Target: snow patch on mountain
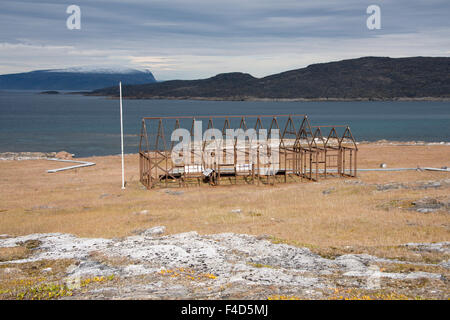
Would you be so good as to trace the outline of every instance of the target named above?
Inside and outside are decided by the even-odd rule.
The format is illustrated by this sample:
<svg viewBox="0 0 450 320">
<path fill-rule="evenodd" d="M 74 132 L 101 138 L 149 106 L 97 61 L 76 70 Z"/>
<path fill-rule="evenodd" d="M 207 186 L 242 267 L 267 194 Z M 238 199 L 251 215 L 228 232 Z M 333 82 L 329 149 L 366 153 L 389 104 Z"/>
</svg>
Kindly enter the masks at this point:
<svg viewBox="0 0 450 320">
<path fill-rule="evenodd" d="M 116 66 L 79 66 L 73 67 L 60 69 L 56 69 L 46 70 L 49 72 L 57 72 L 80 73 L 92 73 L 113 74 L 123 74 L 146 73 L 150 73 L 150 71 L 145 69 L 140 70 L 135 68 Z"/>
</svg>

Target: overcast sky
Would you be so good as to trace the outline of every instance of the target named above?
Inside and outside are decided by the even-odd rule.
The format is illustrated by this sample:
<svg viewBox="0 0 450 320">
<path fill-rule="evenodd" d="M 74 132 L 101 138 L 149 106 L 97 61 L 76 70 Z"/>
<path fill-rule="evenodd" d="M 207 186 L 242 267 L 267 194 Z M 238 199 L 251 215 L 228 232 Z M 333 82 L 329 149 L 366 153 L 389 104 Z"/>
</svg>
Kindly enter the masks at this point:
<svg viewBox="0 0 450 320">
<path fill-rule="evenodd" d="M 306 66 L 314 63 L 366 56 L 388 56 L 393 57 L 420 56 L 450 56 L 450 0 L 317 0 L 313 1 L 275 0 L 157 0 L 108 0 L 66 1 L 62 0 L 34 1 L 0 0 L 0 74 L 79 66 L 115 66 L 139 68 L 149 68 L 158 80 L 203 78 L 224 72 L 246 72 L 258 77 Z M 369 30 L 366 25 L 367 15 L 366 10 L 371 3 L 381 7 L 381 30 Z M 81 8 L 81 30 L 70 30 L 65 26 L 68 15 L 65 10 L 73 3 Z"/>
</svg>

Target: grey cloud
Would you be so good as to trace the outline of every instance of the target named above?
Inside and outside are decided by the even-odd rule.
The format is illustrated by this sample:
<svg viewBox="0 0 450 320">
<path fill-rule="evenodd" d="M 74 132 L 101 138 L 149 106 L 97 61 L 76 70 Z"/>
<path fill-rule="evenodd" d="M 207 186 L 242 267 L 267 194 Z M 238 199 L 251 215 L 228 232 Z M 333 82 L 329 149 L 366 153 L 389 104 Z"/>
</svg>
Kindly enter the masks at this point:
<svg viewBox="0 0 450 320">
<path fill-rule="evenodd" d="M 449 0 L 356 0 L 338 1 L 334 0 L 306 1 L 282 0 L 278 1 L 256 0 L 247 1 L 177 0 L 140 1 L 98 0 L 67 1 L 49 0 L 44 2 L 3 0 L 0 4 L 0 43 L 18 44 L 23 43 L 30 44 L 19 57 L 5 57 L 11 52 L 0 46 L 0 73 L 13 70 L 21 71 L 21 59 L 25 60 L 22 69 L 37 69 L 57 62 L 68 66 L 99 63 L 103 54 L 105 63 L 136 63 L 128 57 L 154 56 L 170 58 L 181 77 L 187 78 L 214 73 L 214 65 L 220 70 L 242 71 L 248 66 L 250 57 L 270 60 L 273 65 L 261 68 L 261 63 L 255 66 L 260 75 L 276 69 L 276 61 L 292 55 L 292 67 L 298 67 L 301 63 L 318 62 L 325 58 L 337 60 L 355 52 L 368 56 L 375 51 L 371 45 L 363 45 L 372 40 L 383 47 L 382 55 L 401 55 L 409 51 L 410 55 L 425 54 L 434 55 L 440 53 L 448 55 L 450 48 L 445 40 L 439 42 L 439 37 L 450 38 L 450 24 L 448 16 L 450 5 Z M 364 12 L 369 4 L 379 4 L 382 10 L 382 30 L 370 31 L 364 26 L 368 15 Z M 82 29 L 72 31 L 65 28 L 66 15 L 65 8 L 71 4 L 80 5 L 82 13 Z M 166 64 L 153 62 L 155 68 L 160 68 L 161 76 L 167 78 L 174 74 Z M 38 50 L 40 56 L 32 56 L 34 45 L 48 46 L 46 50 Z M 190 56 L 185 62 L 196 66 L 196 71 L 181 62 L 179 56 Z M 55 48 L 68 45 L 73 48 L 70 52 Z M 430 38 L 428 44 L 413 43 Z M 343 49 L 338 43 L 345 43 L 349 46 Z M 62 55 L 55 59 L 54 55 Z"/>
</svg>

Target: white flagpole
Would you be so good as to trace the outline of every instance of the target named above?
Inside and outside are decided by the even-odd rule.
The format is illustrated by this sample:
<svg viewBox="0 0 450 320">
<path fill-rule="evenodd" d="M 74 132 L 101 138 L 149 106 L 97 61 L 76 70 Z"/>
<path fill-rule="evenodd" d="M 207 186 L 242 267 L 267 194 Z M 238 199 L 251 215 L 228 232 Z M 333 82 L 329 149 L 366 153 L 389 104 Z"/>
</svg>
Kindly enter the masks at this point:
<svg viewBox="0 0 450 320">
<path fill-rule="evenodd" d="M 119 83 L 120 101 L 120 113 L 121 131 L 121 149 L 122 167 L 122 189 L 125 189 L 124 170 L 124 151 L 123 132 L 123 121 L 122 102 L 122 86 L 120 81 Z"/>
</svg>

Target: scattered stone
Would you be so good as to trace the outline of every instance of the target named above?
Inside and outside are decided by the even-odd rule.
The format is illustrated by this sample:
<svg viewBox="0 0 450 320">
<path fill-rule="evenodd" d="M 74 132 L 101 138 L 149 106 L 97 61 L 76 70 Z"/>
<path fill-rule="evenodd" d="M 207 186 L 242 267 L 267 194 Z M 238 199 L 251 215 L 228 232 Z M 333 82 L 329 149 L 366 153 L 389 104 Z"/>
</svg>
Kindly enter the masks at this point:
<svg viewBox="0 0 450 320">
<path fill-rule="evenodd" d="M 185 193 L 182 191 L 178 191 L 168 190 L 163 191 L 167 194 L 171 195 L 180 196 L 178 195 L 182 195 Z"/>
<path fill-rule="evenodd" d="M 259 235 L 255 238 L 258 240 L 269 240 L 273 237 L 267 234 L 262 234 L 260 235 Z"/>
<path fill-rule="evenodd" d="M 445 210 L 450 211 L 450 202 L 443 202 L 438 200 L 434 198 L 425 197 L 425 198 L 415 201 L 411 203 L 413 207 L 409 209 L 412 210 L 422 213 L 427 213 L 434 212 L 440 210 Z"/>
<path fill-rule="evenodd" d="M 399 189 L 421 190 L 432 189 L 438 189 L 444 187 L 449 187 L 450 185 L 450 179 L 443 179 L 445 180 L 433 181 L 420 181 L 413 184 L 396 183 L 380 184 L 375 184 L 376 190 L 379 191 L 385 191 Z"/>
<path fill-rule="evenodd" d="M 417 189 L 421 189 L 436 188 L 440 188 L 442 185 L 440 181 L 433 181 L 431 182 L 425 183 L 416 187 Z"/>
<path fill-rule="evenodd" d="M 40 272 L 45 273 L 51 273 L 52 272 L 52 268 L 50 267 L 44 269 Z"/>
<path fill-rule="evenodd" d="M 61 151 L 57 153 L 56 153 L 55 157 L 59 159 L 67 160 L 71 160 L 73 158 L 74 154 L 71 154 L 65 151 Z"/>
<path fill-rule="evenodd" d="M 41 210 L 54 209 L 57 207 L 50 205 L 42 205 L 38 206 L 34 206 L 33 205 L 32 210 Z"/>
<path fill-rule="evenodd" d="M 346 184 L 353 185 L 366 186 L 367 184 L 360 180 L 344 180 L 345 185 Z"/>
<path fill-rule="evenodd" d="M 336 191 L 336 189 L 337 188 L 333 187 L 322 191 L 322 194 L 325 195 L 331 194 L 331 193 Z"/>
<path fill-rule="evenodd" d="M 376 186 L 376 190 L 379 191 L 385 191 L 398 189 L 403 188 L 409 188 L 401 183 L 388 183 L 390 184 L 385 184 L 381 185 L 377 184 Z"/>
<path fill-rule="evenodd" d="M 415 210 L 418 212 L 423 213 L 428 213 L 436 211 L 436 209 L 422 208 L 420 208 Z"/>
<path fill-rule="evenodd" d="M 131 234 L 135 235 L 139 235 L 143 233 L 146 229 L 136 229 L 132 231 Z"/>
<path fill-rule="evenodd" d="M 151 212 L 148 210 L 140 210 L 142 211 L 134 212 L 133 213 L 133 214 L 138 215 L 147 215 Z"/>
<path fill-rule="evenodd" d="M 439 265 L 445 268 L 450 269 L 450 259 L 446 261 L 440 263 Z"/>
<path fill-rule="evenodd" d="M 144 230 L 140 235 L 146 237 L 151 237 L 158 236 L 164 234 L 166 227 L 164 226 L 157 226 L 149 229 Z"/>
<path fill-rule="evenodd" d="M 242 211 L 239 207 L 238 209 L 234 209 L 229 212 L 231 213 L 241 213 Z"/>
<path fill-rule="evenodd" d="M 106 197 L 111 196 L 111 194 L 105 193 L 103 195 L 102 193 L 99 197 L 99 199 L 102 199 Z"/>
<path fill-rule="evenodd" d="M 380 168 L 387 168 L 387 164 L 385 163 L 381 163 L 380 166 Z"/>
<path fill-rule="evenodd" d="M 37 160 L 44 159 L 53 158 L 56 156 L 56 152 L 42 153 L 44 152 L 3 152 L 5 153 L 0 153 L 0 160 Z"/>
<path fill-rule="evenodd" d="M 450 254 L 450 242 L 442 242 L 438 243 L 409 243 L 402 245 L 416 251 L 436 252 L 447 253 L 445 254 Z"/>
</svg>

